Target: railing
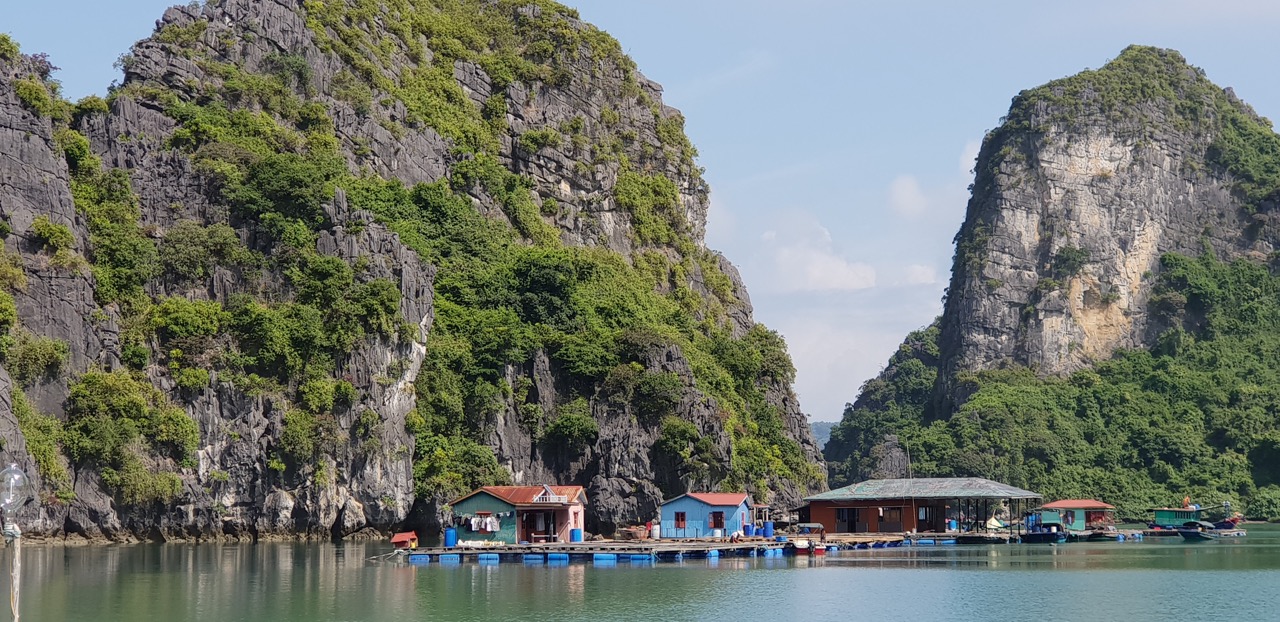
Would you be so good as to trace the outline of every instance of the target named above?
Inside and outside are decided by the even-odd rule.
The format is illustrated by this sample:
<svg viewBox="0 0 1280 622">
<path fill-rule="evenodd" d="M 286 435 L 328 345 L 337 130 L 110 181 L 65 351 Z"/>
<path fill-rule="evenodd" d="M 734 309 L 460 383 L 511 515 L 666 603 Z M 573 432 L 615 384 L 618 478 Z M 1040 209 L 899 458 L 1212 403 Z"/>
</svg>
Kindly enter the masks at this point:
<svg viewBox="0 0 1280 622">
<path fill-rule="evenodd" d="M 561 495 L 549 495 L 543 494 L 534 499 L 534 503 L 544 504 L 545 503 L 568 503 L 568 497 Z"/>
</svg>

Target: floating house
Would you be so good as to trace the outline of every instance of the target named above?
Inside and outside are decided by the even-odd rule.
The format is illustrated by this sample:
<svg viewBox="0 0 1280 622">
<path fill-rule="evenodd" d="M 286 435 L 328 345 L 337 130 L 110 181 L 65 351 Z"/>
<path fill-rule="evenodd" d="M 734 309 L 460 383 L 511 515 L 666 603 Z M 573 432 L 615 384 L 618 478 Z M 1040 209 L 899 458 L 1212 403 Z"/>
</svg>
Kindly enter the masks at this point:
<svg viewBox="0 0 1280 622">
<path fill-rule="evenodd" d="M 1041 523 L 1055 523 L 1063 526 L 1066 530 L 1079 532 L 1084 531 L 1104 530 L 1115 527 L 1115 507 L 1107 503 L 1090 499 L 1072 499 L 1057 501 L 1043 505 L 1036 511 Z"/>
<path fill-rule="evenodd" d="M 661 538 L 687 538 L 724 537 L 743 530 L 745 525 L 752 524 L 753 506 L 749 495 L 745 493 L 687 493 L 665 501 L 661 507 Z"/>
<path fill-rule="evenodd" d="M 459 540 L 482 540 L 512 544 L 522 543 L 568 542 L 581 539 L 584 520 L 584 507 L 588 499 L 582 486 L 485 486 L 451 502 Z"/>
<path fill-rule="evenodd" d="M 391 542 L 395 549 L 415 549 L 418 545 L 418 540 L 416 532 L 411 531 L 409 532 L 400 532 L 393 535 Z"/>
<path fill-rule="evenodd" d="M 883 533 L 969 531 L 983 531 L 991 528 L 992 520 L 1003 505 L 1011 516 L 1020 516 L 1025 505 L 1041 498 L 1040 494 L 986 479 L 970 478 L 925 478 L 868 480 L 806 498 L 809 521 L 824 524 L 828 533 Z"/>
</svg>

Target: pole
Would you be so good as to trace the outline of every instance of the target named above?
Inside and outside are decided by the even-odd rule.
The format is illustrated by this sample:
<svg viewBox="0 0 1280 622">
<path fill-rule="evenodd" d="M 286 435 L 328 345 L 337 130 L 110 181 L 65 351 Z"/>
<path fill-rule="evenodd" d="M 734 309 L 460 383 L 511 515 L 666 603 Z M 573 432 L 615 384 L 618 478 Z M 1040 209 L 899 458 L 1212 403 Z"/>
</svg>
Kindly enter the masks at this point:
<svg viewBox="0 0 1280 622">
<path fill-rule="evenodd" d="M 10 595 L 12 620 L 18 622 L 20 618 L 20 608 L 19 604 L 20 588 L 19 584 L 21 571 L 20 552 L 20 531 L 16 523 L 8 516 L 9 512 L 5 511 L 0 516 L 0 523 L 2 523 L 2 533 L 7 545 L 12 546 L 13 550 L 13 556 L 11 570 L 11 591 Z"/>
<path fill-rule="evenodd" d="M 18 622 L 20 614 L 19 599 L 20 592 L 19 587 L 19 581 L 21 572 L 20 553 L 20 537 L 15 537 L 11 540 L 13 549 L 13 559 L 11 577 L 11 606 L 12 618 L 14 622 Z"/>
</svg>

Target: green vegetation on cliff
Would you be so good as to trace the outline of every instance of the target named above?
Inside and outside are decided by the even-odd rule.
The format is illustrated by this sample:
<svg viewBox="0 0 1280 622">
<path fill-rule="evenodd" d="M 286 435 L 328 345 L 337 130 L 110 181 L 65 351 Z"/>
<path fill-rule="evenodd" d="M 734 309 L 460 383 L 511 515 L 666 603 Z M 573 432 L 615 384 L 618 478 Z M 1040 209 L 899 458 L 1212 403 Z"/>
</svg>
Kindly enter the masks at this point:
<svg viewBox="0 0 1280 622">
<path fill-rule="evenodd" d="M 204 28 L 167 26 L 155 40 L 211 76 L 183 95 L 157 84 L 133 82 L 112 94 L 151 101 L 178 123 L 167 145 L 187 153 L 219 203 L 257 244 L 251 252 L 225 224 L 178 223 L 148 247 L 135 244 L 136 217 L 125 195 L 85 195 L 86 211 L 117 207 L 118 237 L 95 237 L 92 264 L 112 285 L 99 298 L 124 305 L 125 360 L 139 369 L 153 361 L 167 364 L 181 388 L 195 392 L 212 381 L 204 369 L 244 390 L 288 400 L 274 467 L 284 475 L 315 475 L 331 445 L 333 421 L 347 406 L 330 395 L 339 361 L 365 338 L 416 340 L 418 327 L 398 324 L 399 292 L 391 282 L 361 279 L 361 267 L 316 252 L 317 232 L 341 227 L 356 232 L 364 221 L 337 222 L 326 208 L 341 188 L 353 209 L 366 210 L 436 268 L 434 325 L 427 338 L 425 360 L 416 378 L 406 376 L 408 360 L 394 361 L 376 377 L 385 386 L 408 379 L 418 401 L 405 426 L 415 437 L 414 468 L 417 495 L 442 501 L 478 485 L 510 481 L 490 450 L 480 444 L 510 402 L 541 447 L 566 458 L 582 453 L 599 432 L 593 416 L 626 403 L 615 396 L 634 395 L 638 423 L 656 428 L 671 417 L 689 383 L 716 401 L 719 418 L 732 439 L 730 456 L 710 456 L 703 443 L 678 467 L 735 488 L 767 489 L 772 477 L 815 483 L 823 477 L 786 432 L 780 407 L 768 403 L 762 383 L 788 385 L 795 374 L 780 337 L 760 325 L 734 339 L 725 308 L 737 302 L 717 257 L 692 238 L 676 182 L 661 172 L 664 158 L 698 181 L 682 119 L 670 119 L 640 90 L 633 64 L 609 35 L 575 20 L 573 11 L 549 1 L 397 0 L 348 3 L 307 0 L 302 9 L 321 46 L 345 61 L 329 92 L 320 94 L 302 57 L 279 53 L 255 69 L 206 53 Z M 583 118 L 517 135 L 507 127 L 507 86 L 519 83 L 568 88 L 583 70 L 608 74 L 618 90 L 606 96 L 640 102 L 660 136 L 661 147 L 630 145 L 623 136 L 632 120 L 610 108 L 604 126 L 621 126 L 606 155 L 621 164 L 615 198 L 632 216 L 635 259 L 598 247 L 567 247 L 550 219 L 560 212 L 554 199 L 539 197 L 535 181 L 502 165 L 504 143 L 530 151 L 586 143 Z M 346 165 L 346 145 L 323 95 L 330 95 L 397 135 L 430 127 L 453 144 L 446 178 L 412 186 Z M 225 305 L 140 296 L 141 268 L 181 284 L 199 283 L 218 266 L 284 282 L 287 296 L 234 295 Z M 509 379 L 527 380 L 527 368 L 539 353 L 550 358 L 562 398 L 557 404 L 531 402 Z M 497 91 L 480 105 L 471 99 L 455 77 L 455 61 L 473 61 L 486 72 Z M 692 379 L 643 370 L 647 351 L 678 348 L 692 367 Z M 63 147 L 73 168 L 82 166 L 81 143 L 72 132 Z M 502 210 L 493 216 L 477 211 L 476 200 Z M 104 254 L 107 243 L 123 252 Z"/>
<path fill-rule="evenodd" d="M 1162 257 L 1162 271 L 1150 306 L 1168 328 L 1151 350 L 1119 351 L 1113 359 L 1065 378 L 1039 378 L 1026 369 L 988 371 L 962 377 L 969 399 L 951 416 L 935 421 L 925 411 L 937 372 L 937 326 L 912 334 L 881 377 L 866 382 L 856 404 L 847 410 L 826 449 L 833 486 L 863 479 L 875 468 L 870 451 L 890 433 L 909 451 L 916 476 L 983 476 L 1035 490 L 1050 498 L 1096 497 L 1117 504 L 1125 518 L 1143 518 L 1147 508 L 1176 502 L 1188 495 L 1203 504 L 1229 500 L 1252 516 L 1280 518 L 1280 422 L 1274 415 L 1280 408 L 1280 273 L 1265 265 L 1245 260 L 1224 263 L 1208 255 L 1196 258 L 1170 254 Z"/>
<path fill-rule="evenodd" d="M 1126 48 L 1113 60 L 1097 70 L 1088 70 L 1020 93 L 1014 100 L 1004 124 L 987 138 L 996 140 L 1030 131 L 1043 132 L 1052 124 L 1066 130 L 1097 121 L 1116 123 L 1140 137 L 1164 123 L 1176 131 L 1207 135 L 1211 141 L 1205 161 L 1232 176 L 1237 191 L 1251 210 L 1280 199 L 1280 136 L 1273 131 L 1270 121 L 1257 115 L 1251 108 L 1208 80 L 1203 70 L 1192 66 L 1176 51 L 1136 45 Z"/>
</svg>

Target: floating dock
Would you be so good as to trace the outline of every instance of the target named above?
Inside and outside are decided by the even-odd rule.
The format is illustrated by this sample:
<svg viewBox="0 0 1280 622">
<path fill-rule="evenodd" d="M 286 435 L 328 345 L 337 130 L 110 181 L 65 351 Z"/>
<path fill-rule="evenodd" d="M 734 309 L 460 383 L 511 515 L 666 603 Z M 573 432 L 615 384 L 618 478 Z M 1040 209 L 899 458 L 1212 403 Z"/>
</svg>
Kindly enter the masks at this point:
<svg viewBox="0 0 1280 622">
<path fill-rule="evenodd" d="M 410 563 L 459 563 L 473 561 L 480 564 L 513 563 L 535 564 L 577 561 L 589 561 L 599 564 L 624 562 L 635 563 L 651 563 L 661 561 L 681 561 L 685 559 L 716 559 L 722 557 L 776 557 L 784 555 L 790 543 L 758 539 L 738 542 L 697 540 L 603 541 L 597 542 L 528 544 L 474 547 L 422 547 L 404 550 Z"/>
</svg>

